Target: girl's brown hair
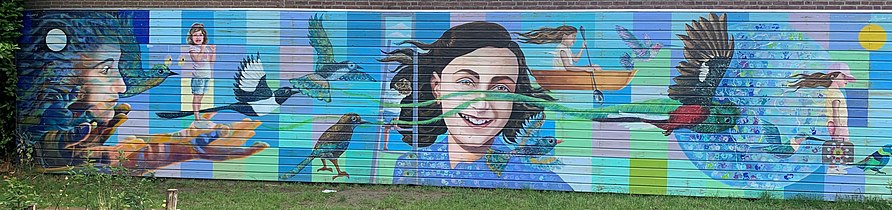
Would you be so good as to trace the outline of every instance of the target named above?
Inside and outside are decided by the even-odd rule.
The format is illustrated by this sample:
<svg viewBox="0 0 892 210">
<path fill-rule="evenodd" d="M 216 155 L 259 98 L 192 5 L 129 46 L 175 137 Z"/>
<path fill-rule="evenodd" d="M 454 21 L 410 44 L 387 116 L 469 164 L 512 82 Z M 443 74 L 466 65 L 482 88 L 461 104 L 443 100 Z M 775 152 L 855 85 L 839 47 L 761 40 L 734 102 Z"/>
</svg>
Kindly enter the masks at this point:
<svg viewBox="0 0 892 210">
<path fill-rule="evenodd" d="M 542 28 L 524 33 L 513 33 L 518 35 L 522 43 L 542 44 L 557 43 L 562 42 L 564 36 L 571 34 L 577 33 L 577 29 L 572 26 L 563 25 L 555 28 L 547 27 L 542 27 Z"/>
<path fill-rule="evenodd" d="M 413 40 L 402 42 L 411 44 L 428 52 L 418 54 L 418 60 L 413 60 L 414 49 L 406 48 L 385 52 L 388 56 L 378 61 L 387 62 L 397 61 L 401 64 L 396 69 L 396 74 L 389 85 L 402 93 L 408 94 L 400 104 L 412 104 L 415 92 L 419 102 L 436 100 L 430 81 L 434 74 L 441 74 L 442 70 L 454 59 L 479 49 L 488 47 L 501 48 L 507 48 L 515 55 L 518 62 L 518 79 L 515 93 L 536 98 L 552 101 L 556 100 L 547 94 L 545 89 L 531 86 L 530 71 L 526 64 L 524 55 L 518 44 L 512 40 L 507 30 L 498 24 L 478 21 L 455 26 L 443 33 L 441 37 L 434 42 L 429 44 Z M 510 143 L 514 143 L 519 131 L 523 126 L 523 122 L 545 110 L 541 107 L 522 102 L 514 101 L 512 108 L 512 112 L 507 123 L 500 133 Z M 418 125 L 418 137 L 417 146 L 426 147 L 434 143 L 439 135 L 446 133 L 448 129 L 443 119 L 428 124 Z M 443 114 L 441 105 L 437 102 L 429 105 L 418 107 L 418 120 L 422 121 L 435 118 Z M 398 125 L 404 129 L 399 131 L 403 136 L 402 140 L 408 144 L 413 145 L 412 125 L 406 124 Z M 413 121 L 413 107 L 403 107 L 398 120 Z M 413 74 L 417 74 L 419 91 L 412 91 Z M 419 73 L 415 72 L 413 66 L 416 62 Z"/>
<path fill-rule="evenodd" d="M 833 80 L 843 73 L 839 71 L 834 71 L 836 72 L 826 73 L 818 72 L 810 74 L 796 74 L 789 77 L 794 78 L 798 79 L 788 86 L 791 88 L 795 87 L 794 92 L 802 88 L 818 88 L 816 87 L 828 88 L 832 84 Z"/>
<path fill-rule="evenodd" d="M 187 41 L 189 45 L 202 44 L 207 44 L 208 40 L 207 36 L 207 32 L 205 29 L 203 24 L 199 23 L 194 23 L 191 27 L 188 33 Z M 204 37 L 203 42 L 204 43 L 194 43 L 192 37 L 195 32 L 201 32 Z"/>
</svg>

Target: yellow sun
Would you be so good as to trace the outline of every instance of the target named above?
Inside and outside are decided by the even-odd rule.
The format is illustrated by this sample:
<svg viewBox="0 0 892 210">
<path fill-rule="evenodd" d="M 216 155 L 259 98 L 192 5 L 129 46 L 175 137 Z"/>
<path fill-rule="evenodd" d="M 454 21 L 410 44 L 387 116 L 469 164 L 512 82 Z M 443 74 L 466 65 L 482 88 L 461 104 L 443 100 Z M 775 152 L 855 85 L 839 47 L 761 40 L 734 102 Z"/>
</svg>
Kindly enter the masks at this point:
<svg viewBox="0 0 892 210">
<path fill-rule="evenodd" d="M 877 50 L 883 47 L 887 39 L 886 31 L 880 26 L 875 24 L 868 24 L 862 28 L 858 35 L 858 39 L 861 45 L 864 49 L 874 51 L 872 50 Z"/>
</svg>

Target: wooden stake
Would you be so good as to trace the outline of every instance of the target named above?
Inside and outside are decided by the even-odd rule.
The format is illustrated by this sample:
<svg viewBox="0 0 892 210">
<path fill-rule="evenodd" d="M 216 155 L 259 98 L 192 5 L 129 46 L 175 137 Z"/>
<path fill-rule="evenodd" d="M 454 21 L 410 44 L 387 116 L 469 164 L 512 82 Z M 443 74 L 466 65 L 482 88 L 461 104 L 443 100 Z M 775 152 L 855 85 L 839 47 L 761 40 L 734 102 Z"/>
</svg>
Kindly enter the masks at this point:
<svg viewBox="0 0 892 210">
<path fill-rule="evenodd" d="M 30 205 L 25 209 L 28 210 L 37 210 L 36 204 L 32 204 Z"/>
<path fill-rule="evenodd" d="M 169 210 L 177 210 L 177 189 L 168 189 L 168 195 L 166 205 L 166 209 Z"/>
</svg>

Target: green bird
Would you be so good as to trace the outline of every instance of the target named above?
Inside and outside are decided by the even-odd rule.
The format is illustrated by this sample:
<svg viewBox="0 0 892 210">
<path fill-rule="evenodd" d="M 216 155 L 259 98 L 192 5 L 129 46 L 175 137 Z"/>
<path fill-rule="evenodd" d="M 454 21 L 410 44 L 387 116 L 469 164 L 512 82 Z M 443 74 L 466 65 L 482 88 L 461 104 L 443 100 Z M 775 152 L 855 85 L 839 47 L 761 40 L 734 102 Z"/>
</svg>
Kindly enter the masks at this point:
<svg viewBox="0 0 892 210">
<path fill-rule="evenodd" d="M 122 69 L 121 73 L 126 87 L 126 91 L 120 94 L 121 98 L 131 97 L 139 94 L 159 85 L 165 81 L 168 77 L 178 75 L 178 74 L 169 69 L 168 65 L 162 64 L 157 64 L 148 70 L 140 69 Z"/>
<path fill-rule="evenodd" d="M 326 31 L 323 26 L 322 17 L 314 16 L 308 20 L 308 37 L 310 41 L 310 45 L 314 48 L 315 54 L 315 68 L 312 73 L 296 78 L 289 79 L 289 81 L 298 92 L 307 96 L 326 103 L 331 102 L 330 81 L 365 81 L 376 82 L 376 80 L 368 74 L 362 71 L 364 68 L 350 60 L 338 61 L 335 60 L 334 49 Z"/>
<path fill-rule="evenodd" d="M 770 145 L 749 147 L 749 149 L 760 152 L 763 152 L 771 154 L 780 159 L 785 159 L 791 157 L 799 149 L 802 142 L 807 140 L 822 141 L 827 141 L 825 140 L 810 136 L 806 136 L 800 135 L 794 138 L 784 141 L 781 136 L 777 126 L 769 122 L 762 120 L 764 130 L 763 133 L 764 142 L 770 143 Z"/>
<path fill-rule="evenodd" d="M 296 175 L 312 162 L 313 159 L 318 158 L 322 159 L 323 166 L 315 171 L 327 171 L 332 172 L 332 169 L 328 167 L 325 161 L 327 160 L 333 164 L 338 173 L 333 179 L 344 176 L 349 178 L 349 174 L 339 168 L 338 159 L 347 149 L 352 138 L 353 134 L 355 128 L 362 124 L 367 124 L 371 122 L 363 121 L 359 115 L 355 113 L 349 113 L 344 115 L 333 125 L 328 128 L 325 132 L 321 134 L 309 156 L 298 164 L 295 168 L 287 172 L 280 177 L 280 180 L 286 180 Z"/>
<path fill-rule="evenodd" d="M 125 98 L 135 96 L 161 84 L 170 76 L 179 75 L 171 71 L 168 67 L 172 61 L 171 57 L 165 60 L 164 64 L 157 64 L 148 69 L 143 67 L 143 60 L 141 55 L 142 51 L 140 45 L 136 39 L 136 36 L 129 35 L 120 37 L 121 56 L 119 60 L 119 71 L 124 81 L 126 88 L 125 92 L 119 94 L 119 98 Z"/>
<path fill-rule="evenodd" d="M 887 144 L 864 159 L 854 164 L 857 165 L 855 166 L 865 171 L 870 170 L 874 171 L 877 174 L 881 174 L 885 175 L 887 173 L 879 171 L 888 164 L 890 160 L 890 155 L 892 155 L 892 144 Z"/>
</svg>

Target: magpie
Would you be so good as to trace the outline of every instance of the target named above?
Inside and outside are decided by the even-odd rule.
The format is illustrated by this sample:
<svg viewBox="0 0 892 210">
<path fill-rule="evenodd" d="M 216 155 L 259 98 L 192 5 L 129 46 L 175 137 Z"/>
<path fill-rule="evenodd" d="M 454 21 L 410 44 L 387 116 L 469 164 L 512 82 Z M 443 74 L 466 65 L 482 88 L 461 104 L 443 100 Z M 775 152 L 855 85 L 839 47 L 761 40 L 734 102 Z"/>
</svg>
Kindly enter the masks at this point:
<svg viewBox="0 0 892 210">
<path fill-rule="evenodd" d="M 268 86 L 266 75 L 258 52 L 257 56 L 250 56 L 242 60 L 235 77 L 236 82 L 233 89 L 235 97 L 238 102 L 227 105 L 200 110 L 199 113 L 212 112 L 216 112 L 224 110 L 230 110 L 238 112 L 247 116 L 262 116 L 274 112 L 292 96 L 296 93 L 291 87 L 282 87 L 274 91 Z M 156 115 L 162 118 L 169 119 L 185 117 L 195 113 L 191 111 L 180 111 L 178 112 L 172 112 L 156 113 Z"/>
</svg>

